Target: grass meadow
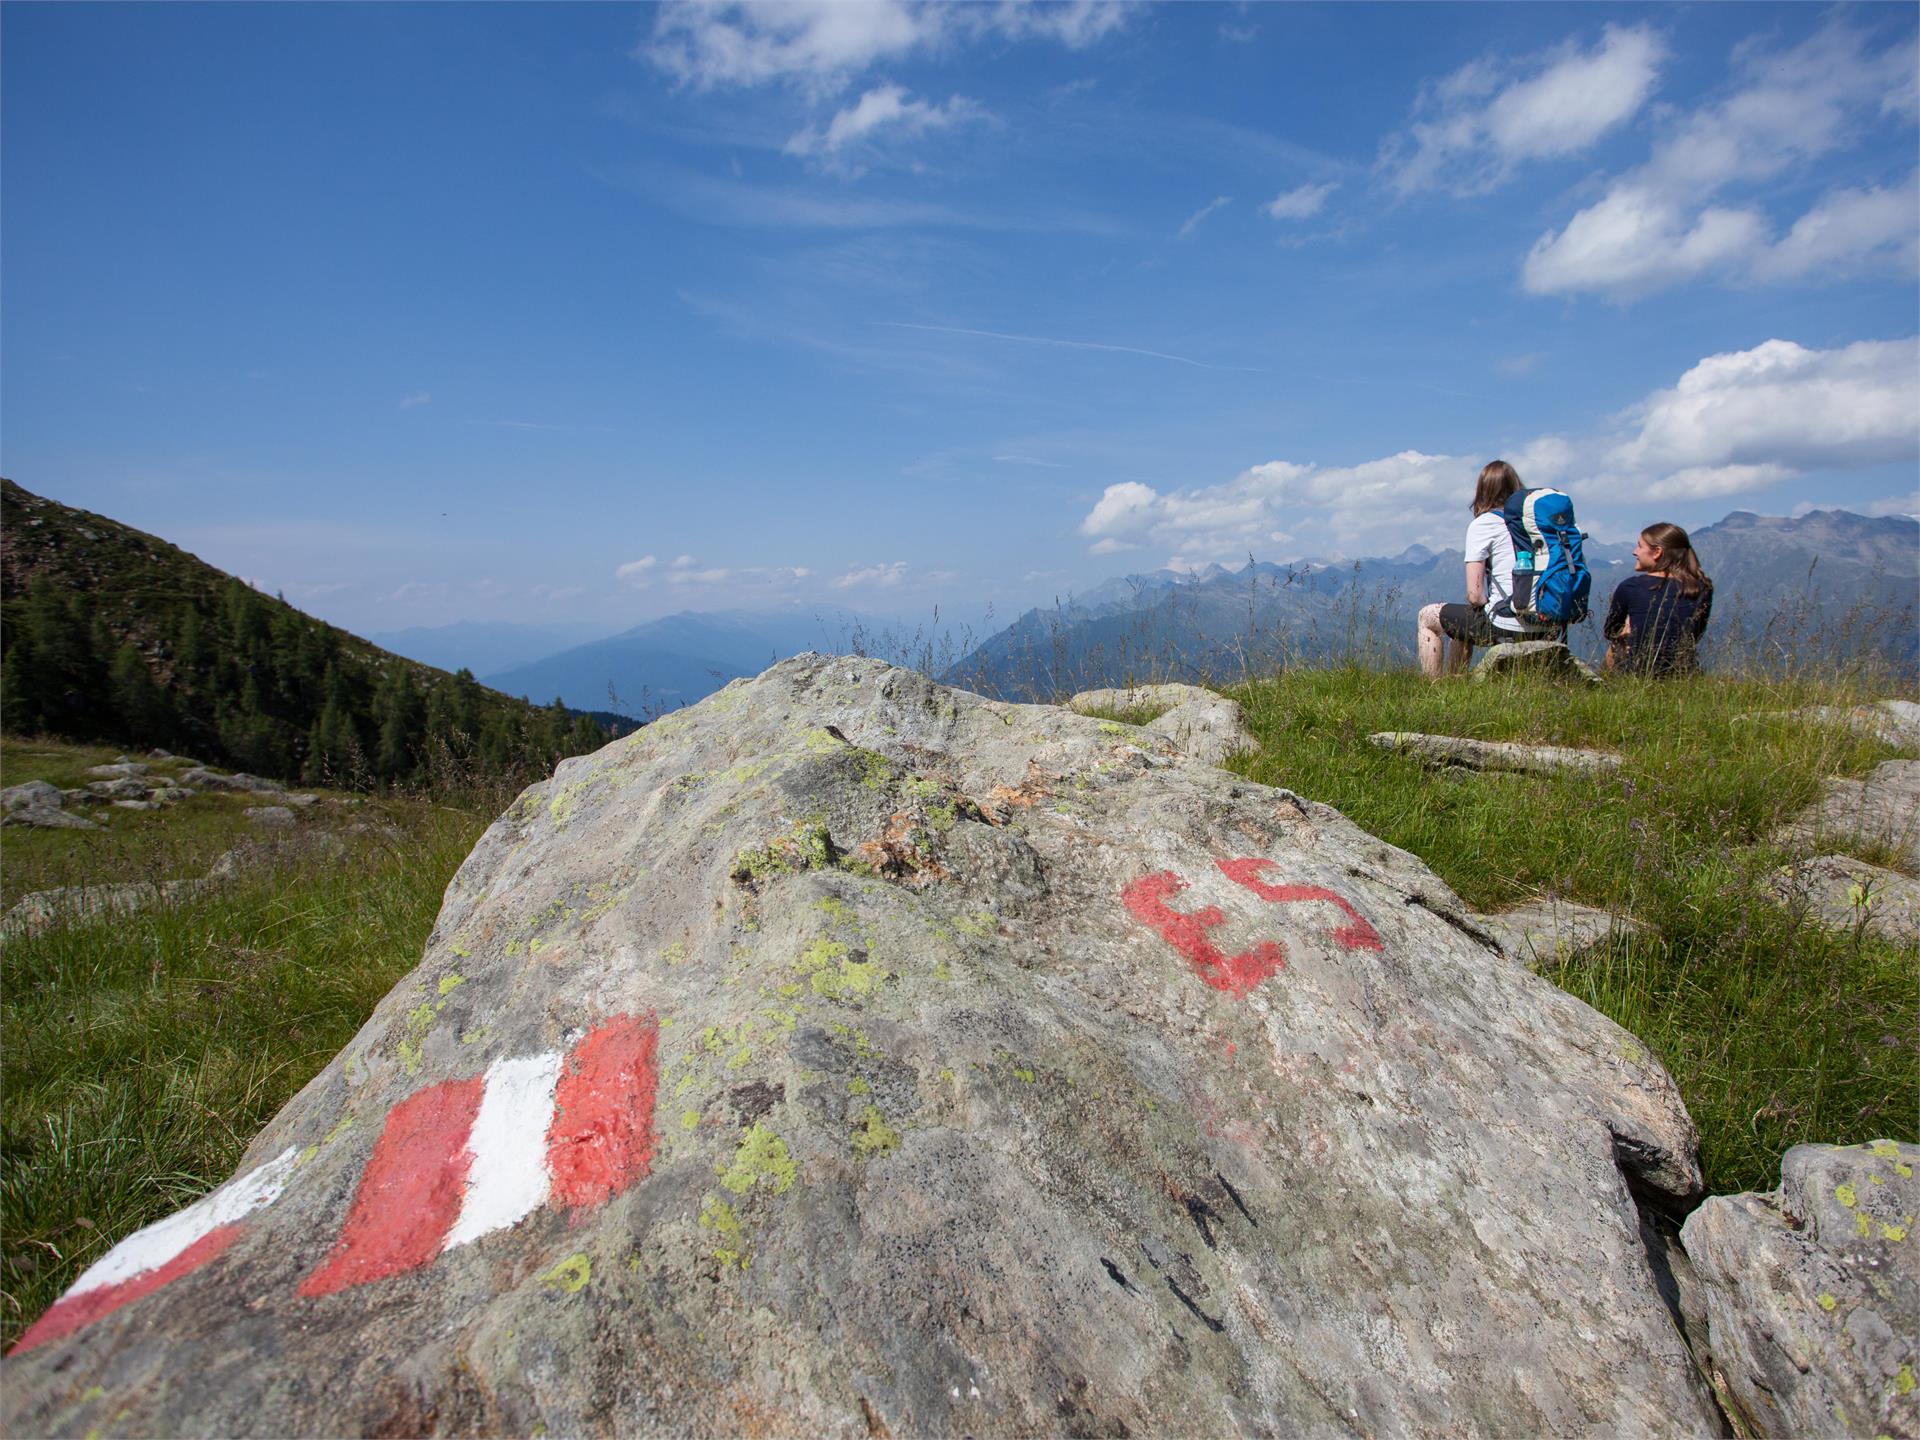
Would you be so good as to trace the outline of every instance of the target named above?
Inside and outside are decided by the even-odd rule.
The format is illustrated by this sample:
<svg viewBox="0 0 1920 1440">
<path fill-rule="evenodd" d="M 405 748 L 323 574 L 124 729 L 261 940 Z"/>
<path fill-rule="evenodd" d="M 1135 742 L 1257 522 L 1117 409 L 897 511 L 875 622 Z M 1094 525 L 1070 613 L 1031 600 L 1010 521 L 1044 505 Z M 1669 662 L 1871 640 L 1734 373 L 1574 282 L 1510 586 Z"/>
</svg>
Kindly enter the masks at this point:
<svg viewBox="0 0 1920 1440">
<path fill-rule="evenodd" d="M 1632 914 L 1646 931 L 1555 964 L 1548 976 L 1640 1036 L 1672 1070 L 1699 1127 L 1710 1190 L 1771 1189 L 1783 1151 L 1795 1143 L 1913 1136 L 1920 1086 L 1916 1054 L 1916 957 L 1912 947 L 1817 927 L 1771 898 L 1765 877 L 1788 857 L 1767 836 L 1816 797 L 1824 776 L 1860 776 L 1894 752 L 1842 731 L 1744 715 L 1895 693 L 1858 679 L 1613 679 L 1600 688 L 1539 678 L 1429 683 L 1405 668 L 1298 668 L 1229 686 L 1261 744 L 1234 769 L 1336 806 L 1366 829 L 1422 857 L 1475 908 L 1494 911 L 1548 893 Z M 72 924 L 8 941 L 2 951 L 4 1088 L 0 1109 L 0 1339 L 10 1340 L 116 1239 L 193 1199 L 229 1175 L 249 1137 L 356 1032 L 377 1001 L 416 964 L 450 875 L 519 783 L 509 778 L 395 797 L 326 796 L 301 822 L 339 837 L 332 853 L 285 845 L 226 886 L 176 905 Z M 241 799 L 203 794 L 168 812 L 116 812 L 106 832 L 6 830 L 0 888 L 6 902 L 50 886 L 194 876 L 251 833 Z M 1366 741 L 1386 729 L 1606 748 L 1624 756 L 1623 771 L 1607 780 L 1437 773 Z M 8 737 L 0 749 L 5 785 L 41 777 L 72 785 L 110 752 Z M 1906 866 L 1888 853 L 1854 849 L 1863 859 Z"/>
</svg>

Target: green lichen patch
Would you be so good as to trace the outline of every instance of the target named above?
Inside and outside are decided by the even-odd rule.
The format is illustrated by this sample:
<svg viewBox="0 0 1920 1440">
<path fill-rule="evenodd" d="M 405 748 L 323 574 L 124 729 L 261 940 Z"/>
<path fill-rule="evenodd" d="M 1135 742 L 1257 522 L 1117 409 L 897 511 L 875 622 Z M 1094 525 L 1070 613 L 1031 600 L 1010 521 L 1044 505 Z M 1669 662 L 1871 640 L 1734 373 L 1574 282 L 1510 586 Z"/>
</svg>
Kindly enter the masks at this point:
<svg viewBox="0 0 1920 1440">
<path fill-rule="evenodd" d="M 974 939 L 986 939 L 996 934 L 998 929 L 998 919 L 989 912 L 979 912 L 958 917 L 953 922 L 955 930 Z"/>
<path fill-rule="evenodd" d="M 737 1264 L 744 1270 L 750 1263 L 745 1241 L 746 1233 L 745 1227 L 735 1211 L 726 1201 L 709 1194 L 704 1199 L 698 1224 L 703 1228 L 713 1231 L 718 1242 L 712 1252 L 714 1258 L 720 1262 L 723 1268 Z"/>
<path fill-rule="evenodd" d="M 660 958 L 668 967 L 676 967 L 684 963 L 687 957 L 687 948 L 684 941 L 674 941 L 660 950 Z"/>
<path fill-rule="evenodd" d="M 868 1103 L 852 1136 L 852 1150 L 860 1159 L 869 1159 L 895 1151 L 901 1143 L 900 1132 L 886 1123 L 883 1115 L 877 1106 Z"/>
<path fill-rule="evenodd" d="M 396 1047 L 396 1053 L 406 1073 L 410 1076 L 418 1074 L 422 1066 L 424 1043 L 435 1022 L 438 1007 L 431 1003 L 424 1002 L 408 1012 L 403 1033 Z"/>
<path fill-rule="evenodd" d="M 576 1294 L 588 1285 L 591 1278 L 591 1261 L 585 1253 L 576 1253 L 562 1261 L 540 1278 L 544 1286 L 571 1294 Z"/>
<path fill-rule="evenodd" d="M 785 1141 L 760 1121 L 745 1132 L 730 1162 L 715 1165 L 722 1186 L 733 1193 L 743 1195 L 760 1188 L 768 1189 L 771 1194 L 779 1195 L 791 1188 L 798 1176 L 797 1164 L 792 1158 Z"/>
<path fill-rule="evenodd" d="M 441 979 L 438 983 L 438 993 L 442 998 L 450 995 L 453 991 L 466 982 L 466 977 L 458 972 L 452 972 Z"/>
<path fill-rule="evenodd" d="M 844 1002 L 856 1002 L 872 998 L 884 982 L 894 976 L 881 963 L 862 952 L 853 952 L 845 943 L 818 936 L 804 948 L 799 958 L 798 967 L 813 992 L 827 999 Z"/>
<path fill-rule="evenodd" d="M 729 868 L 730 878 L 737 883 L 758 886 L 783 876 L 833 867 L 840 855 L 825 824 L 816 820 L 798 824 L 785 836 L 776 837 L 765 845 L 743 849 L 734 856 Z"/>
</svg>

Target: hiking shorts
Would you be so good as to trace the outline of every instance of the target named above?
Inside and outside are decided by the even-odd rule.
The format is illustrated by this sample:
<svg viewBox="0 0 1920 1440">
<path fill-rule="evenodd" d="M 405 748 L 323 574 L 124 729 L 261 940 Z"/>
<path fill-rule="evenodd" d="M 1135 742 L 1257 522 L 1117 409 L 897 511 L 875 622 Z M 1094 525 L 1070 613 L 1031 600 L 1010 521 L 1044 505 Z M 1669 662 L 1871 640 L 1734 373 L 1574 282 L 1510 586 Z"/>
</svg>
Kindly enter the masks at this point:
<svg viewBox="0 0 1920 1440">
<path fill-rule="evenodd" d="M 1441 630 L 1452 639 L 1471 646 L 1488 646 L 1503 643 L 1531 640 L 1550 640 L 1563 638 L 1564 633 L 1551 630 L 1526 631 L 1503 629 L 1495 626 L 1488 611 L 1462 603 L 1448 603 L 1441 606 L 1439 620 Z"/>
</svg>

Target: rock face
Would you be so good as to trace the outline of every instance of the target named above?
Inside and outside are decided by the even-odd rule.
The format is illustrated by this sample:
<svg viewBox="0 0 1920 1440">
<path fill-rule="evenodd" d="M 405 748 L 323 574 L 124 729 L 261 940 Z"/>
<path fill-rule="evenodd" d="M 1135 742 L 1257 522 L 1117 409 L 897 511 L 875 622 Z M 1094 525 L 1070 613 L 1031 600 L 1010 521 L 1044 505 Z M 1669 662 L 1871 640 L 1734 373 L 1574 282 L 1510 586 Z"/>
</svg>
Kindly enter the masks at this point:
<svg viewBox="0 0 1920 1440">
<path fill-rule="evenodd" d="M 800 656 L 561 768 L 496 821 L 452 882 L 421 966 L 254 1142 L 228 1186 L 113 1250 L 26 1334 L 3 1375 L 11 1433 L 279 1433 L 1268 1434 L 1713 1434 L 1720 1420 L 1656 1289 L 1633 1193 L 1683 1204 L 1697 1192 L 1696 1136 L 1668 1075 L 1628 1033 L 1493 951 L 1431 871 L 1322 806 L 1144 746 L 1061 709 L 994 704 L 872 661 Z"/>
<path fill-rule="evenodd" d="M 1901 873 L 1843 856 L 1821 856 L 1780 868 L 1771 879 L 1772 890 L 1788 905 L 1802 905 L 1815 922 L 1829 929 L 1851 930 L 1858 926 L 1863 932 L 1909 943 L 1920 942 L 1920 883 Z"/>
<path fill-rule="evenodd" d="M 1369 742 L 1381 748 L 1412 753 L 1427 763 L 1477 769 L 1539 774 L 1562 772 L 1601 774 L 1617 771 L 1622 761 L 1618 755 L 1593 750 L 1512 742 L 1498 742 L 1414 732 L 1381 732 L 1369 735 Z"/>
<path fill-rule="evenodd" d="M 1881 763 L 1865 780 L 1828 779 L 1822 799 L 1794 821 L 1778 830 L 1773 838 L 1779 843 L 1795 844 L 1837 837 L 1862 840 L 1899 849 L 1914 865 L 1920 865 L 1920 760 L 1892 760 Z"/>
<path fill-rule="evenodd" d="M 1713 1370 L 1724 1399 L 1755 1434 L 1783 1436 L 1844 1435 L 1920 1436 L 1920 1385 L 1916 1384 L 1915 1338 L 1920 1335 L 1920 1263 L 1914 1226 L 1920 1211 L 1920 1147 L 1883 1140 L 1859 1147 L 1797 1146 L 1784 1157 L 1781 1188 L 1777 1192 L 1709 1198 L 1685 1223 L 1682 1238 L 1706 1293 Z"/>
<path fill-rule="evenodd" d="M 1079 692 L 1066 703 L 1068 708 L 1080 713 L 1092 711 L 1121 712 L 1152 708 L 1162 711 L 1142 728 L 1153 734 L 1166 737 L 1184 753 L 1212 764 L 1222 764 L 1234 754 L 1257 749 L 1257 740 L 1246 727 L 1242 708 L 1236 701 L 1197 686 L 1170 683 Z"/>
</svg>

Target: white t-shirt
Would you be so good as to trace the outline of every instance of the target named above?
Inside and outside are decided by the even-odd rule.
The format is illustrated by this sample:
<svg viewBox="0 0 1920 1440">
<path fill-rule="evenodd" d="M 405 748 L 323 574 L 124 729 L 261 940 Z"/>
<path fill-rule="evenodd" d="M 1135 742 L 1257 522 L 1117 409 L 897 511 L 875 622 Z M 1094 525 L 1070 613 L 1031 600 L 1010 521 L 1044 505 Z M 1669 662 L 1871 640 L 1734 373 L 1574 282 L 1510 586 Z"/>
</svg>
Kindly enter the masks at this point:
<svg viewBox="0 0 1920 1440">
<path fill-rule="evenodd" d="M 1501 511 L 1487 511 L 1474 518 L 1467 529 L 1464 547 L 1465 562 L 1487 562 L 1487 607 L 1492 625 L 1503 630 L 1528 633 L 1550 627 L 1529 625 L 1507 614 L 1498 613 L 1499 607 L 1511 597 L 1515 556 L 1511 538 Z"/>
</svg>

